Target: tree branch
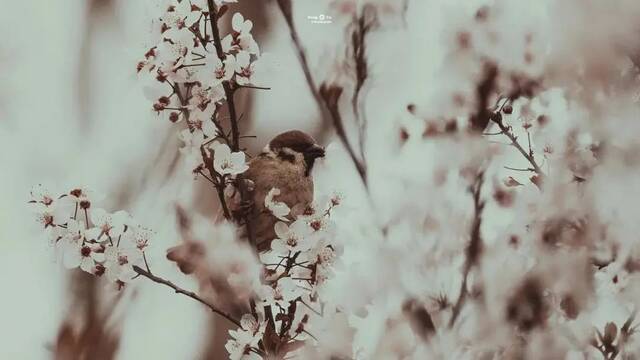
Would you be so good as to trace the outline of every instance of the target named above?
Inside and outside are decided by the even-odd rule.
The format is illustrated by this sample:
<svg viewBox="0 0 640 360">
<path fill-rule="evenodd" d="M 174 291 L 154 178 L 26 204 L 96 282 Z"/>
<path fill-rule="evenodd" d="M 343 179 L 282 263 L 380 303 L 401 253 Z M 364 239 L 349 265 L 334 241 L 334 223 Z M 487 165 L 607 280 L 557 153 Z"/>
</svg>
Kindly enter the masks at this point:
<svg viewBox="0 0 640 360">
<path fill-rule="evenodd" d="M 484 173 L 481 172 L 476 178 L 475 182 L 471 188 L 474 204 L 474 217 L 470 233 L 470 239 L 469 244 L 466 250 L 466 257 L 463 272 L 463 277 L 460 289 L 460 294 L 452 310 L 452 315 L 449 324 L 450 329 L 454 324 L 466 300 L 467 294 L 467 286 L 468 276 L 472 267 L 477 263 L 482 251 L 482 240 L 480 230 L 482 219 L 482 214 L 484 207 L 484 201 L 480 201 L 480 194 L 484 179 Z"/>
<path fill-rule="evenodd" d="M 232 151 L 236 152 L 240 151 L 240 137 L 237 114 L 234 101 L 234 90 L 227 80 L 222 83 L 225 94 L 230 118 L 231 130 L 231 147 Z M 210 24 L 214 41 L 214 46 L 218 57 L 221 61 L 225 61 L 226 55 L 222 47 L 220 33 L 218 25 L 218 9 L 212 0 L 207 0 L 210 17 Z M 250 193 L 243 176 L 240 173 L 236 178 L 236 184 L 239 190 L 242 203 L 250 202 Z M 255 233 L 252 220 L 249 213 L 244 218 L 247 231 L 247 235 L 250 244 L 255 245 Z"/>
<path fill-rule="evenodd" d="M 134 265 L 133 268 L 136 273 L 147 278 L 152 281 L 157 283 L 162 284 L 173 289 L 177 293 L 184 295 L 193 299 L 201 303 L 209 308 L 213 312 L 225 318 L 237 326 L 242 327 L 239 321 L 233 318 L 230 314 L 223 311 L 208 302 L 195 293 L 181 288 L 170 281 L 152 274 L 151 272 Z"/>
<path fill-rule="evenodd" d="M 516 136 L 511 132 L 510 128 L 506 127 L 501 121 L 493 121 L 497 124 L 501 131 L 501 134 L 504 134 L 511 141 L 511 145 L 515 147 L 525 158 L 531 165 L 534 171 L 539 175 L 543 177 L 546 175 L 536 162 L 531 152 L 527 152 L 519 143 Z"/>
</svg>

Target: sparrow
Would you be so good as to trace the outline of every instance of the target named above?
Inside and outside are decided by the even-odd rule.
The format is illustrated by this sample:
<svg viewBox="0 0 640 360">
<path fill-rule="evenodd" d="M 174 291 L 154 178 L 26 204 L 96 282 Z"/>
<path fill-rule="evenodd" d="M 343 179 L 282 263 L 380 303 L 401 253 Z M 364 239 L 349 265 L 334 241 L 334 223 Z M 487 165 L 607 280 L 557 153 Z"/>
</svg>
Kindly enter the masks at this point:
<svg viewBox="0 0 640 360">
<path fill-rule="evenodd" d="M 291 210 L 289 217 L 293 220 L 296 215 L 300 214 L 313 203 L 314 195 L 314 187 L 312 172 L 316 159 L 325 157 L 325 150 L 308 134 L 299 130 L 292 130 L 280 134 L 273 138 L 265 147 L 263 151 L 249 162 L 249 169 L 244 173 L 245 178 L 252 182 L 252 205 L 249 211 L 253 224 L 257 250 L 261 252 L 270 249 L 271 241 L 276 238 L 274 227 L 278 220 L 265 205 L 265 198 L 272 188 L 280 189 L 280 194 L 274 197 L 275 201 L 285 203 Z"/>
</svg>

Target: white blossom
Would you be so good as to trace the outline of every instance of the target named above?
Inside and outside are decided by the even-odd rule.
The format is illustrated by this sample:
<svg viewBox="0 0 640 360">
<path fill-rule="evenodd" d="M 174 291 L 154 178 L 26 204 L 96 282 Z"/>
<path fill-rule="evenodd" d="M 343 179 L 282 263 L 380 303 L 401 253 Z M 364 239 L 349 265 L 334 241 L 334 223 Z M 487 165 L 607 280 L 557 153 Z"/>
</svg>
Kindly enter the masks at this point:
<svg viewBox="0 0 640 360">
<path fill-rule="evenodd" d="M 272 188 L 268 193 L 265 198 L 265 207 L 271 211 L 274 216 L 283 221 L 288 221 L 287 216 L 290 212 L 290 208 L 285 203 L 274 200 L 274 197 L 280 195 L 281 191 L 277 188 Z"/>
<path fill-rule="evenodd" d="M 214 157 L 213 164 L 214 168 L 219 174 L 226 175 L 236 175 L 242 173 L 248 169 L 248 166 L 245 162 L 245 155 L 243 151 L 236 152 L 232 152 L 228 145 L 220 143 L 214 143 L 211 147 L 214 152 Z"/>
</svg>

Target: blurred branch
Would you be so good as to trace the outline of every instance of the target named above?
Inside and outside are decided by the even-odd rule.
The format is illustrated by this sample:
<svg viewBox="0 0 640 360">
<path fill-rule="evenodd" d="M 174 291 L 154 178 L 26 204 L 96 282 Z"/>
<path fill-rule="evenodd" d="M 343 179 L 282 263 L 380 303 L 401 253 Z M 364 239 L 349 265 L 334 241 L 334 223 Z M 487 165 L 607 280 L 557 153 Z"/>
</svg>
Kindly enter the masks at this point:
<svg viewBox="0 0 640 360">
<path fill-rule="evenodd" d="M 377 23 L 377 16 L 375 7 L 369 5 L 365 5 L 360 16 L 354 19 L 354 29 L 351 35 L 352 59 L 355 66 L 355 80 L 356 80 L 354 92 L 351 101 L 353 110 L 359 132 L 359 137 L 358 137 L 360 156 L 364 165 L 366 166 L 366 159 L 364 153 L 365 136 L 367 124 L 366 116 L 360 108 L 362 106 L 361 101 L 360 94 L 369 74 L 369 70 L 367 56 L 366 37 Z"/>
<path fill-rule="evenodd" d="M 323 84 L 320 89 L 320 93 L 325 105 L 329 111 L 332 120 L 338 136 L 341 140 L 347 151 L 366 189 L 368 187 L 366 170 L 365 166 L 357 157 L 353 148 L 347 138 L 342 119 L 339 110 L 339 99 L 342 93 L 343 89 L 339 86 Z"/>
<path fill-rule="evenodd" d="M 460 289 L 460 294 L 452 310 L 452 315 L 449 324 L 450 329 L 454 324 L 466 300 L 467 294 L 467 286 L 468 276 L 472 267 L 477 264 L 480 255 L 482 251 L 482 240 L 480 230 L 482 219 L 482 214 L 485 203 L 480 198 L 481 189 L 484 181 L 484 173 L 480 172 L 477 176 L 475 181 L 471 188 L 474 205 L 474 217 L 470 233 L 470 242 L 466 249 L 466 257 L 463 272 L 463 277 Z"/>
<path fill-rule="evenodd" d="M 160 277 L 152 274 L 151 272 L 141 268 L 138 266 L 133 266 L 134 271 L 138 274 L 147 278 L 152 281 L 157 283 L 162 284 L 173 289 L 177 293 L 184 295 L 193 299 L 201 303 L 209 308 L 213 312 L 225 318 L 237 326 L 241 328 L 240 322 L 234 318 L 229 314 L 221 310 L 212 304 L 209 303 L 194 292 L 183 289 L 176 285 L 170 281 Z"/>
<path fill-rule="evenodd" d="M 337 86 L 331 85 L 318 88 L 312 76 L 304 48 L 300 40 L 293 22 L 292 11 L 292 5 L 290 0 L 278 0 L 278 6 L 288 25 L 291 38 L 297 51 L 298 57 L 308 85 L 313 96 L 321 112 L 321 114 L 326 123 L 329 118 L 334 127 L 339 138 L 345 147 L 366 189 L 367 187 L 366 167 L 363 162 L 356 157 L 355 152 L 347 137 L 343 122 L 338 109 L 338 100 L 342 93 L 342 88 Z"/>
</svg>

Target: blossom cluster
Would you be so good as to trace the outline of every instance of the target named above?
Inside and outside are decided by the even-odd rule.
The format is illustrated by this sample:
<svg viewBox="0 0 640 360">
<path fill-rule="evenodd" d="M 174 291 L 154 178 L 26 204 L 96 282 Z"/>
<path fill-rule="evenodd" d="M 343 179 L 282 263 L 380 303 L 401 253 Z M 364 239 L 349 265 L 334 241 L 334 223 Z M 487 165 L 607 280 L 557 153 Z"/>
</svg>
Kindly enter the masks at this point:
<svg viewBox="0 0 640 360">
<path fill-rule="evenodd" d="M 289 213 L 281 211 L 286 205 L 267 198 L 269 208 L 278 209 L 282 220 L 275 224 L 276 239 L 271 242 L 271 249 L 259 255 L 263 274 L 253 270 L 253 252 L 237 242 L 231 228 L 222 223 L 217 228 L 215 249 L 206 249 L 206 242 L 197 240 L 198 232 L 183 218 L 181 222 L 184 243 L 168 251 L 169 260 L 175 261 L 183 272 L 194 275 L 200 282 L 200 296 L 210 300 L 218 306 L 233 307 L 238 301 L 250 304 L 250 312 L 242 316 L 239 329 L 229 331 L 231 336 L 226 345 L 231 359 L 242 359 L 249 355 L 279 354 L 283 356 L 302 347 L 305 342 L 313 338 L 314 323 L 322 319 L 324 286 L 333 275 L 342 248 L 334 242 L 335 236 L 331 213 L 342 200 L 339 195 L 315 203 L 292 221 L 285 217 Z M 140 275 L 152 276 L 145 257 L 145 251 L 153 232 L 134 221 L 124 210 L 113 213 L 94 207 L 99 197 L 87 188 L 75 188 L 63 194 L 52 193 L 40 184 L 32 188 L 30 203 L 42 228 L 47 232 L 58 258 L 67 269 L 79 268 L 98 277 L 104 276 L 120 288 Z M 138 273 L 143 267 L 147 269 L 143 274 Z M 179 216 L 186 216 L 179 211 Z"/>
<path fill-rule="evenodd" d="M 180 139 L 184 142 L 183 153 L 187 154 L 191 165 L 197 167 L 202 145 L 207 145 L 216 139 L 229 144 L 237 139 L 230 139 L 222 125 L 218 113 L 228 96 L 239 88 L 253 85 L 256 66 L 260 61 L 260 50 L 251 33 L 253 23 L 238 13 L 233 14 L 231 21 L 231 32 L 222 38 L 218 33 L 217 21 L 227 12 L 228 4 L 236 1 L 223 0 L 215 2 L 212 15 L 206 0 L 173 0 L 156 21 L 155 34 L 158 42 L 148 50 L 137 66 L 137 71 L 149 84 L 144 91 L 153 102 L 153 111 L 174 123 L 185 122 L 186 126 L 179 134 Z"/>
<path fill-rule="evenodd" d="M 149 244 L 153 234 L 151 230 L 139 224 L 125 211 L 110 213 L 94 206 L 100 197 L 93 191 L 85 187 L 74 188 L 67 192 L 59 194 L 50 191 L 42 185 L 37 185 L 31 191 L 30 203 L 38 221 L 46 232 L 58 258 L 67 269 L 79 268 L 86 272 L 99 277 L 104 276 L 120 288 L 137 277 L 133 266 L 143 266 L 145 262 L 145 250 Z"/>
<path fill-rule="evenodd" d="M 331 216 L 332 210 L 341 203 L 341 197 L 336 195 L 330 198 L 318 201 L 292 221 L 285 218 L 284 204 L 276 202 L 269 197 L 264 201 L 269 209 L 276 209 L 281 220 L 274 225 L 277 238 L 272 241 L 270 250 L 261 254 L 260 259 L 264 267 L 263 283 L 257 291 L 257 300 L 250 313 L 243 316 L 240 329 L 230 331 L 231 339 L 225 344 L 231 359 L 241 359 L 245 355 L 268 354 L 278 356 L 284 356 L 301 348 L 306 342 L 314 339 L 314 328 L 318 322 L 323 320 L 323 301 L 327 280 L 333 277 L 335 268 L 339 263 L 341 248 L 335 241 L 334 225 Z"/>
</svg>

